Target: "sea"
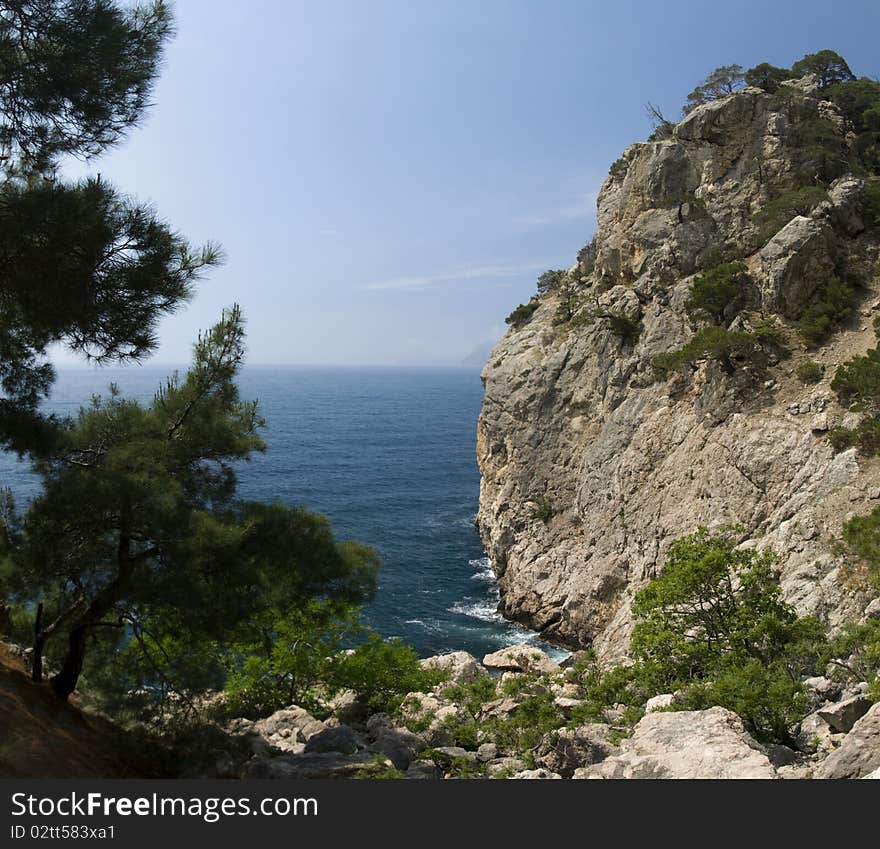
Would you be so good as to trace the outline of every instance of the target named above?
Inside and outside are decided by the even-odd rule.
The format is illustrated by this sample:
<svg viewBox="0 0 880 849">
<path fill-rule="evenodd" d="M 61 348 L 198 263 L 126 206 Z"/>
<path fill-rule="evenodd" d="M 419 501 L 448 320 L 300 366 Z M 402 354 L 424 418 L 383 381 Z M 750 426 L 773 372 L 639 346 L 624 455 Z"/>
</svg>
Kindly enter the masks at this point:
<svg viewBox="0 0 880 849">
<path fill-rule="evenodd" d="M 364 622 L 384 636 L 401 638 L 424 656 L 464 649 L 478 657 L 508 645 L 527 642 L 541 647 L 557 658 L 568 654 L 497 614 L 499 591 L 475 526 L 479 492 L 479 474 L 476 461 L 476 426 L 483 393 L 478 370 L 466 368 L 425 368 L 245 366 L 238 381 L 243 399 L 257 399 L 267 425 L 263 434 L 268 450 L 236 466 L 240 498 L 304 506 L 328 516 L 338 539 L 356 539 L 376 547 L 382 560 L 377 597 L 364 608 Z M 72 416 L 96 394 L 106 394 L 111 381 L 127 397 L 148 403 L 171 370 L 154 365 L 120 368 L 61 368 L 46 410 Z M 0 485 L 11 487 L 21 505 L 39 493 L 39 483 L 27 463 L 0 453 Z"/>
</svg>

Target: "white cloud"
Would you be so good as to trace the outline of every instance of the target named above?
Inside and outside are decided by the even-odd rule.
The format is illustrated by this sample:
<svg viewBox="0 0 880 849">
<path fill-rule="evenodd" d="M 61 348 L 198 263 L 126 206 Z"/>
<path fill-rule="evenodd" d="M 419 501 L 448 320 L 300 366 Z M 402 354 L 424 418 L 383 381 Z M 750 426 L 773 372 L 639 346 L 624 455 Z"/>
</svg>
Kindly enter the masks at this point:
<svg viewBox="0 0 880 849">
<path fill-rule="evenodd" d="M 542 226 L 550 223 L 591 217 L 595 215 L 598 189 L 585 195 L 581 199 L 570 204 L 560 206 L 537 215 L 528 216 L 521 219 L 522 223 L 532 226 Z"/>
<path fill-rule="evenodd" d="M 545 263 L 529 263 L 527 264 L 497 265 L 478 266 L 425 275 L 395 278 L 383 281 L 367 284 L 363 288 L 370 290 L 408 290 L 441 287 L 447 284 L 470 281 L 509 277 L 546 269 L 553 265 Z"/>
</svg>

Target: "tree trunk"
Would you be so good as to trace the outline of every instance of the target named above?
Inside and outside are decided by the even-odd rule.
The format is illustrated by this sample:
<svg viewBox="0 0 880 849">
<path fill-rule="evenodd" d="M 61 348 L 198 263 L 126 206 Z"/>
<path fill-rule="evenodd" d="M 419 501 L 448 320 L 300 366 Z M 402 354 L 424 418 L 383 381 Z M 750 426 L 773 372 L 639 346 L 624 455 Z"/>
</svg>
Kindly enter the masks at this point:
<svg viewBox="0 0 880 849">
<path fill-rule="evenodd" d="M 34 626 L 34 639 L 32 657 L 32 680 L 36 683 L 42 683 L 43 677 L 43 651 L 45 640 L 45 635 L 42 630 L 42 622 L 44 606 L 42 601 L 38 604 Z"/>
<path fill-rule="evenodd" d="M 104 624 L 102 620 L 110 613 L 131 579 L 133 562 L 130 555 L 130 545 L 128 505 L 123 505 L 120 534 L 117 546 L 117 558 L 118 570 L 116 578 L 95 596 L 83 615 L 70 631 L 67 652 L 59 672 L 51 680 L 51 685 L 58 698 L 66 700 L 75 689 L 82 670 L 86 649 L 87 629 Z"/>
<path fill-rule="evenodd" d="M 71 630 L 68 641 L 68 650 L 60 671 L 51 680 L 51 686 L 57 696 L 66 701 L 70 695 L 75 690 L 83 665 L 86 647 L 86 636 L 89 625 L 82 622 Z"/>
</svg>

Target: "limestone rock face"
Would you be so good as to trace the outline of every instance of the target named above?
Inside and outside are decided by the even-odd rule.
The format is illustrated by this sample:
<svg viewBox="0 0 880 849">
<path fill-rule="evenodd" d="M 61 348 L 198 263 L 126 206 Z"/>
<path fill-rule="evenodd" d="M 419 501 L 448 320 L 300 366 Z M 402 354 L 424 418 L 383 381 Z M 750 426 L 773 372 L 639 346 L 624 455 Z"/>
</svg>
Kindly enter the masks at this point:
<svg viewBox="0 0 880 849">
<path fill-rule="evenodd" d="M 804 216 L 797 216 L 782 228 L 759 253 L 762 276 L 762 305 L 766 310 L 780 313 L 789 318 L 796 318 L 803 310 L 822 283 L 834 274 L 834 231 L 826 219 L 815 220 Z"/>
<path fill-rule="evenodd" d="M 825 759 L 816 773 L 814 777 L 829 779 L 860 778 L 865 777 L 880 768 L 880 703 L 873 706 L 866 714 L 853 725 L 852 730 L 844 737 L 840 746 Z"/>
<path fill-rule="evenodd" d="M 831 544 L 844 520 L 880 504 L 880 464 L 860 458 L 854 449 L 835 454 L 826 431 L 848 419 L 829 386 L 836 364 L 877 344 L 869 320 L 851 323 L 817 351 L 807 351 L 796 332 L 794 319 L 843 260 L 868 283 L 867 303 L 877 299 L 876 262 L 880 248 L 858 217 L 859 178 L 845 175 L 832 184 L 826 200 L 781 224 L 775 236 L 762 245 L 757 222 L 766 205 L 793 187 L 809 164 L 797 136 L 804 122 L 827 116 L 845 137 L 835 109 L 806 82 L 781 99 L 752 87 L 694 109 L 667 140 L 631 145 L 598 193 L 598 231 L 568 273 L 582 289 L 581 321 L 557 323 L 558 299 L 547 294 L 527 324 L 510 329 L 494 350 L 482 374 L 485 390 L 476 445 L 482 477 L 478 525 L 501 590 L 500 612 L 570 646 L 593 646 L 605 660 L 625 655 L 632 626 L 631 598 L 662 566 L 671 541 L 702 526 L 741 525 L 743 546 L 777 552 L 784 597 L 803 614 L 815 614 L 833 627 L 860 615 L 869 599 L 838 578 L 842 562 Z M 765 369 L 744 364 L 728 373 L 712 360 L 700 361 L 691 373 L 657 382 L 652 359 L 686 343 L 696 330 L 684 307 L 695 276 L 725 255 L 745 262 L 753 284 L 731 329 L 746 329 L 764 313 L 776 322 L 794 356 L 787 360 L 770 357 Z M 809 356 L 827 368 L 818 384 L 807 388 L 794 377 L 796 364 Z M 603 315 L 621 315 L 639 325 L 638 339 L 623 338 Z"/>
<path fill-rule="evenodd" d="M 779 777 L 763 749 L 748 735 L 740 718 L 724 708 L 716 707 L 706 710 L 648 714 L 638 723 L 632 736 L 621 743 L 621 754 L 610 757 L 600 763 L 576 770 L 573 777 L 581 779 L 773 779 Z"/>
</svg>

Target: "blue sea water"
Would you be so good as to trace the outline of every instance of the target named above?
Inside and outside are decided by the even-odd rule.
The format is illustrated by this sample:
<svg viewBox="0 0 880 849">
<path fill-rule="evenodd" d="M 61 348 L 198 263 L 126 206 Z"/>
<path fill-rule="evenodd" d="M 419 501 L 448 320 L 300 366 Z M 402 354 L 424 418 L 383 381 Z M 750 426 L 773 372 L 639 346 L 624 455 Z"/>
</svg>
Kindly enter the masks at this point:
<svg viewBox="0 0 880 849">
<path fill-rule="evenodd" d="M 377 548 L 383 560 L 377 597 L 365 610 L 365 621 L 384 636 L 400 636 L 424 655 L 463 649 L 478 656 L 506 645 L 528 641 L 544 646 L 530 633 L 497 615 L 498 592 L 474 523 L 478 504 L 479 476 L 475 457 L 476 425 L 483 392 L 477 371 L 466 369 L 271 367 L 245 367 L 239 381 L 242 398 L 257 399 L 268 426 L 264 434 L 268 450 L 239 466 L 239 493 L 243 498 L 303 505 L 329 516 L 339 539 L 356 538 Z M 47 409 L 70 415 L 113 380 L 125 396 L 149 401 L 169 370 L 153 366 L 132 369 L 61 369 Z M 22 501 L 38 490 L 28 466 L 0 454 L 0 485 L 10 485 Z"/>
</svg>

